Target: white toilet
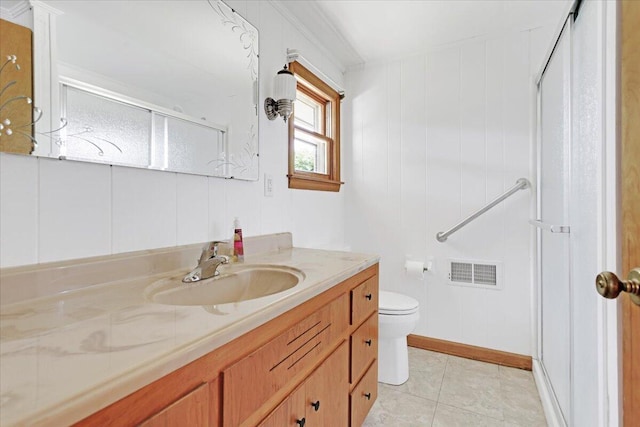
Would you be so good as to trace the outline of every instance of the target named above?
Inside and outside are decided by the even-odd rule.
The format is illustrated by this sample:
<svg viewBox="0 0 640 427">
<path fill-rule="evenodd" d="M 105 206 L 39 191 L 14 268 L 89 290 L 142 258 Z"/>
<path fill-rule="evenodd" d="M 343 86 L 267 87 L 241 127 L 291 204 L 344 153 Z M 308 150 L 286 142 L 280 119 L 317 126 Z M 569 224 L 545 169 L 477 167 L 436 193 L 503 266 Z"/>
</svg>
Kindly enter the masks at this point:
<svg viewBox="0 0 640 427">
<path fill-rule="evenodd" d="M 409 296 L 393 292 L 379 291 L 379 312 L 378 381 L 388 384 L 399 385 L 407 381 L 409 376 L 407 341 L 407 335 L 413 331 L 419 318 L 418 308 L 419 304 L 417 300 Z"/>
</svg>

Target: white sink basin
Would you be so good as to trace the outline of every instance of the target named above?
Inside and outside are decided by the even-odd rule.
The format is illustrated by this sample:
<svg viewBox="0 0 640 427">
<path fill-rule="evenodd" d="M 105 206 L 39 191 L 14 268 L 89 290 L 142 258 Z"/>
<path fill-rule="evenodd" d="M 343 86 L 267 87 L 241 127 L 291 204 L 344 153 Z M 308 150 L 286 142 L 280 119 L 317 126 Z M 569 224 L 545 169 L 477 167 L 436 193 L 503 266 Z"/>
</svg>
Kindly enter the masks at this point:
<svg viewBox="0 0 640 427">
<path fill-rule="evenodd" d="M 182 283 L 184 275 L 163 279 L 153 283 L 145 289 L 144 296 L 149 301 L 162 304 L 188 306 L 210 306 L 245 301 L 267 296 L 288 290 L 300 283 L 304 278 L 304 272 L 290 267 L 271 265 L 233 265 L 229 267 L 222 265 L 219 269 L 221 274 L 215 277 L 191 283 Z"/>
</svg>

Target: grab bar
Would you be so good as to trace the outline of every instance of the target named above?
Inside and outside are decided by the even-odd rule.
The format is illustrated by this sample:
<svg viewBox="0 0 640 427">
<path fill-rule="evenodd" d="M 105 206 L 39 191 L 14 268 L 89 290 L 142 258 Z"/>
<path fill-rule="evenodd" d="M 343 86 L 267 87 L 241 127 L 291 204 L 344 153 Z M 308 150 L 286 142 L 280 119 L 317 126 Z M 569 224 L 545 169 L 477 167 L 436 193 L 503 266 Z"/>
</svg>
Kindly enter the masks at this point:
<svg viewBox="0 0 640 427">
<path fill-rule="evenodd" d="M 440 242 L 446 241 L 449 236 L 490 209 L 498 204 L 519 190 L 528 188 L 530 185 L 529 181 L 525 178 L 519 178 L 514 186 L 479 210 L 469 216 L 445 232 L 438 232 L 436 235 L 436 239 Z"/>
</svg>

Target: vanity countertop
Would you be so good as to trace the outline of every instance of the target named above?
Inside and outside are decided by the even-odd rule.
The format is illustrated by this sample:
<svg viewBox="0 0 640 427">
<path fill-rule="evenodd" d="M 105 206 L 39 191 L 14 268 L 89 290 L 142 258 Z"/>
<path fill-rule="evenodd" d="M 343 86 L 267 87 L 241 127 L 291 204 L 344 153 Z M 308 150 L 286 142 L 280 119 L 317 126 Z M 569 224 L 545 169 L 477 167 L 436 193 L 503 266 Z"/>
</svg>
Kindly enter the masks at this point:
<svg viewBox="0 0 640 427">
<path fill-rule="evenodd" d="M 68 425 L 79 420 L 200 357 L 287 311 L 379 261 L 376 255 L 288 247 L 265 253 L 245 256 L 245 264 L 285 265 L 302 271 L 306 277 L 300 284 L 284 292 L 244 302 L 219 305 L 215 314 L 199 306 L 173 306 L 147 302 L 143 296 L 144 288 L 161 278 L 187 273 L 184 267 L 153 274 L 66 289 L 56 280 L 61 291 L 34 298 L 24 298 L 0 307 L 0 426 Z M 28 272 L 28 268 L 18 268 L 16 273 Z M 53 268 L 48 275 L 55 277 L 57 268 Z M 4 272 L 3 281 L 11 278 Z M 5 288 L 3 299 L 9 293 Z"/>
</svg>

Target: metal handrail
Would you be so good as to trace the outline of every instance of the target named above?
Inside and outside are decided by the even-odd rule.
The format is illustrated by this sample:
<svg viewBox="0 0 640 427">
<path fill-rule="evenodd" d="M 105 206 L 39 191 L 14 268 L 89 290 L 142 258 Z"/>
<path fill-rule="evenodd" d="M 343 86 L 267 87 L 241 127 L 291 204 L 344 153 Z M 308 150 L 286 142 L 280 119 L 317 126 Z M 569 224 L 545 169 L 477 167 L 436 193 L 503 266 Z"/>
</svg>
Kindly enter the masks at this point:
<svg viewBox="0 0 640 427">
<path fill-rule="evenodd" d="M 504 193 L 496 198 L 485 206 L 451 228 L 444 232 L 438 232 L 436 235 L 436 239 L 440 242 L 446 241 L 448 237 L 487 211 L 518 191 L 530 187 L 530 182 L 525 178 L 521 178 L 517 180 L 515 185 Z"/>
</svg>

